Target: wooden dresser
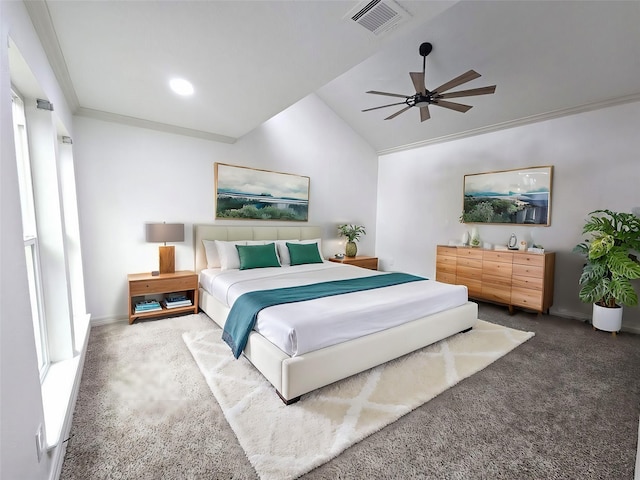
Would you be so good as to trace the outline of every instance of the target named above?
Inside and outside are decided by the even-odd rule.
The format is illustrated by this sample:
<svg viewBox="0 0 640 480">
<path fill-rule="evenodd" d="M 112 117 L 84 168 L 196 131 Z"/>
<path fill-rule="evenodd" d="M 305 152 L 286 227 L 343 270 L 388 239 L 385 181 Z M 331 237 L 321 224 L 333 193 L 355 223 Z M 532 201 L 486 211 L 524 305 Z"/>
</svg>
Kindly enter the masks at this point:
<svg viewBox="0 0 640 480">
<path fill-rule="evenodd" d="M 480 248 L 445 246 L 437 246 L 436 267 L 436 280 L 447 283 L 466 285 L 471 299 L 480 300 L 507 305 L 510 312 L 516 307 L 547 313 L 553 302 L 555 252 L 546 252 L 542 254 L 507 250 L 487 250 Z"/>
</svg>

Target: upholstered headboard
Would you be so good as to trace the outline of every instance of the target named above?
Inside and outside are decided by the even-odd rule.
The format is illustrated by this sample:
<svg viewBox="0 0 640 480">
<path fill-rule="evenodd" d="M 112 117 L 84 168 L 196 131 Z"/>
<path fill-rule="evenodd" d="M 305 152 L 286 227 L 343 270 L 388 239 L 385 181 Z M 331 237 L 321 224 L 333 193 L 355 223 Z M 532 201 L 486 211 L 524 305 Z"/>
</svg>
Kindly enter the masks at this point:
<svg viewBox="0 0 640 480">
<path fill-rule="evenodd" d="M 226 226 L 207 224 L 195 224 L 193 233 L 195 257 L 195 266 L 196 272 L 199 272 L 207 266 L 205 250 L 202 240 L 219 240 L 226 241 L 249 240 L 291 240 L 298 239 L 300 240 L 321 238 L 321 228 L 317 226 Z"/>
</svg>

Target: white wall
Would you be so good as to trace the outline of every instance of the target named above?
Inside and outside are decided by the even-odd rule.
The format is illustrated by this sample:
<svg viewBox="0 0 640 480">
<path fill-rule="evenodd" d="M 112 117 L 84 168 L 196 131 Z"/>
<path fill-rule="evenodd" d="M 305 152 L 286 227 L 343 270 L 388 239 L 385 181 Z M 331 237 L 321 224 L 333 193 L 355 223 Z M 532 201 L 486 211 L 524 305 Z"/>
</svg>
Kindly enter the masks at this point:
<svg viewBox="0 0 640 480">
<path fill-rule="evenodd" d="M 18 187 L 18 182 L 11 114 L 11 85 L 8 64 L 8 36 L 12 38 L 30 67 L 48 100 L 54 103 L 58 117 L 70 128 L 72 118 L 22 2 L 2 2 L 0 6 L 0 138 L 1 173 L 0 178 L 1 235 L 0 304 L 0 388 L 2 406 L 0 416 L 0 479 L 41 479 L 52 478 L 56 466 L 54 461 L 60 453 L 60 446 L 47 454 L 38 462 L 36 454 L 35 439 L 36 430 L 44 421 L 40 384 L 29 300 Z"/>
<path fill-rule="evenodd" d="M 75 117 L 74 154 L 76 166 L 79 212 L 88 310 L 96 322 L 125 317 L 127 313 L 127 274 L 158 269 L 158 245 L 145 243 L 144 223 L 152 221 L 185 223 L 185 242 L 176 244 L 176 269 L 193 269 L 192 225 L 196 223 L 214 223 L 214 162 L 219 162 L 310 176 L 310 208 L 308 225 L 322 225 L 325 256 L 344 250 L 337 237 L 337 224 L 347 222 L 364 223 L 368 233 L 359 244 L 360 253 L 373 255 L 375 235 L 377 157 L 374 151 L 320 100 L 315 95 L 311 95 L 270 120 L 234 144 L 230 145 L 80 117 Z M 248 224 L 244 221 L 220 221 L 221 224 Z"/>
<path fill-rule="evenodd" d="M 379 160 L 376 252 L 384 268 L 408 271 L 431 277 L 435 275 L 435 245 L 458 239 L 471 227 L 457 222 L 462 210 L 463 175 L 541 165 L 554 165 L 551 227 L 480 225 L 479 230 L 482 241 L 505 244 L 513 231 L 519 239 L 533 240 L 556 253 L 554 306 L 550 310 L 560 315 L 589 319 L 592 306 L 583 304 L 578 299 L 578 281 L 583 261 L 580 256 L 571 253 L 572 248 L 585 238 L 580 232 L 589 211 L 601 209 L 630 212 L 632 208 L 640 206 L 640 136 L 637 129 L 640 124 L 640 103 L 632 103 L 546 121 L 492 133 L 382 156 Z M 640 307 L 625 308 L 623 327 L 640 331 Z"/>
</svg>

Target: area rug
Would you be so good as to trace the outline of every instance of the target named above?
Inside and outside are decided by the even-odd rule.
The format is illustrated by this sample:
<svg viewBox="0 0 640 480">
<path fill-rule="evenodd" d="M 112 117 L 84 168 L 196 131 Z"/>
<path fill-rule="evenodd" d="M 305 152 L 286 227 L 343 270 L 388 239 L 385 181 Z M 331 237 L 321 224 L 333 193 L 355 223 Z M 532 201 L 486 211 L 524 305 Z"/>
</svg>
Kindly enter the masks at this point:
<svg viewBox="0 0 640 480">
<path fill-rule="evenodd" d="M 479 320 L 471 331 L 459 334 L 405 356 L 305 395 L 296 404 L 285 406 L 266 379 L 243 357 L 235 361 L 228 346 L 221 340 L 221 329 L 185 333 L 183 338 L 258 476 L 264 480 L 294 479 L 337 456 L 347 448 L 386 426 L 462 380 L 481 370 L 533 336 L 533 332 L 524 332 Z"/>
</svg>

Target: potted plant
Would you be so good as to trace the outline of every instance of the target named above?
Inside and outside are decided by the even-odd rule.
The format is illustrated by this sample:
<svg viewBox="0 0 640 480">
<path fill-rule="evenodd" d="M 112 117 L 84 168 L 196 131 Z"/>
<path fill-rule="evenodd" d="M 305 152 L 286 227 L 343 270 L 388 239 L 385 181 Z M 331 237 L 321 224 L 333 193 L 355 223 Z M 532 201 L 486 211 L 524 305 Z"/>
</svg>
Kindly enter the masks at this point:
<svg viewBox="0 0 640 480">
<path fill-rule="evenodd" d="M 357 253 L 357 246 L 355 242 L 359 240 L 360 236 L 366 234 L 365 227 L 358 225 L 343 224 L 338 226 L 339 235 L 347 238 L 347 242 L 345 248 L 345 255 L 348 257 L 355 257 Z"/>
<path fill-rule="evenodd" d="M 582 301 L 593 304 L 593 328 L 617 333 L 622 327 L 622 306 L 634 306 L 638 304 L 638 296 L 630 280 L 640 278 L 640 263 L 637 256 L 640 251 L 640 218 L 632 213 L 621 213 L 608 210 L 597 210 L 589 213 L 590 217 L 584 226 L 582 233 L 591 233 L 591 238 L 575 246 L 573 252 L 585 255 L 587 260 L 578 283 L 582 286 L 578 295 Z"/>
</svg>

